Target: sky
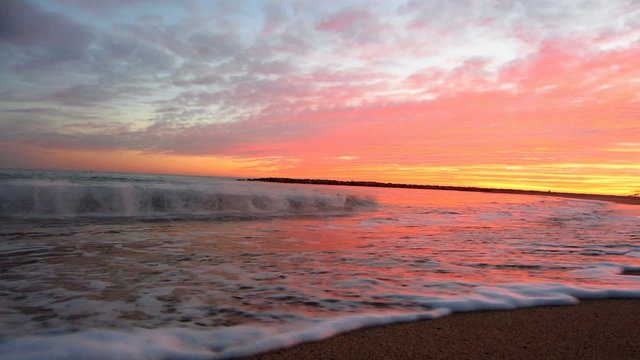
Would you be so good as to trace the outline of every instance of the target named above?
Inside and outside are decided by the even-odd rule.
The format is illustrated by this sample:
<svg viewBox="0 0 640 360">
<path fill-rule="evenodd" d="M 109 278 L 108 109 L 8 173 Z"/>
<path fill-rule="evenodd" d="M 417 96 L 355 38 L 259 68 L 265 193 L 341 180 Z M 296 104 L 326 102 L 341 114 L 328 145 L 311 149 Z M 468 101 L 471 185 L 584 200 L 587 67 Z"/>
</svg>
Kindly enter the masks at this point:
<svg viewBox="0 0 640 360">
<path fill-rule="evenodd" d="M 335 0 L 152 0 L 1 0 L 0 5 L 0 168 L 66 169 L 254 177 L 275 176 L 527 189 L 629 195 L 640 191 L 640 0 L 391 0 L 385 1 Z"/>
</svg>

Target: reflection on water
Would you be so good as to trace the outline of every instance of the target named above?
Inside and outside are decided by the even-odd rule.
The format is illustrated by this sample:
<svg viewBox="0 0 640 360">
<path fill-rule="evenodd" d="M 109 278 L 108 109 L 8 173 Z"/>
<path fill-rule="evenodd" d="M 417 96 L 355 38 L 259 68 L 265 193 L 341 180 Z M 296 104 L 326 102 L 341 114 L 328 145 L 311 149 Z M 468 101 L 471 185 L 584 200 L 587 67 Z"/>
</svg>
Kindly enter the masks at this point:
<svg viewBox="0 0 640 360">
<path fill-rule="evenodd" d="M 413 311 L 429 308 L 428 300 L 467 294 L 479 286 L 549 281 L 585 286 L 637 287 L 637 279 L 597 276 L 588 271 L 600 264 L 616 264 L 629 267 L 640 267 L 640 220 L 636 208 L 602 202 L 530 196 L 399 189 L 360 189 L 363 195 L 374 196 L 380 205 L 376 209 L 364 210 L 343 216 L 314 216 L 236 221 L 120 221 L 116 220 L 10 221 L 0 229 L 0 318 L 4 325 L 0 335 L 68 332 L 87 328 L 172 327 L 202 328 L 247 323 L 286 323 L 302 319 L 331 317 L 352 313 Z"/>
</svg>

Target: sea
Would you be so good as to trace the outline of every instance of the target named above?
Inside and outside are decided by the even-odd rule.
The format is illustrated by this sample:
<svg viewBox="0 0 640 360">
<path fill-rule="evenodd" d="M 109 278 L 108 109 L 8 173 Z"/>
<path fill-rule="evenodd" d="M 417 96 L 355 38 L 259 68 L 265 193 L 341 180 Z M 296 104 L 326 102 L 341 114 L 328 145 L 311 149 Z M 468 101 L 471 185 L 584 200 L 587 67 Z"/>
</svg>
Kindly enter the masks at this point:
<svg viewBox="0 0 640 360">
<path fill-rule="evenodd" d="M 640 298 L 640 277 L 624 274 L 640 268 L 640 207 L 610 202 L 543 196 L 451 191 L 265 183 L 234 178 L 66 171 L 0 170 L 0 359 L 230 359 L 317 340 L 362 327 L 442 317 L 452 313 L 552 305 L 573 305 L 586 298 Z"/>
</svg>

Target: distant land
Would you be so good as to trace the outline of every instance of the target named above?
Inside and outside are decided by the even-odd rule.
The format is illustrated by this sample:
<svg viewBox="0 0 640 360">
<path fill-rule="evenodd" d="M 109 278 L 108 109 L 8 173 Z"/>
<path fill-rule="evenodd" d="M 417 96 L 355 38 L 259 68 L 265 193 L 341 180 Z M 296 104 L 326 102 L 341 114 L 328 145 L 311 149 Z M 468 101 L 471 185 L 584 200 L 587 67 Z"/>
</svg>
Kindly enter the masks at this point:
<svg viewBox="0 0 640 360">
<path fill-rule="evenodd" d="M 640 196 L 628 196 L 612 195 L 590 194 L 545 191 L 506 189 L 473 187 L 452 186 L 430 185 L 404 184 L 375 182 L 371 181 L 348 181 L 317 179 L 303 179 L 272 177 L 259 178 L 239 179 L 241 181 L 254 181 L 280 183 L 311 184 L 318 185 L 358 186 L 371 187 L 400 188 L 456 191 L 515 194 L 546 196 L 581 199 L 608 201 L 627 204 L 640 205 Z"/>
</svg>

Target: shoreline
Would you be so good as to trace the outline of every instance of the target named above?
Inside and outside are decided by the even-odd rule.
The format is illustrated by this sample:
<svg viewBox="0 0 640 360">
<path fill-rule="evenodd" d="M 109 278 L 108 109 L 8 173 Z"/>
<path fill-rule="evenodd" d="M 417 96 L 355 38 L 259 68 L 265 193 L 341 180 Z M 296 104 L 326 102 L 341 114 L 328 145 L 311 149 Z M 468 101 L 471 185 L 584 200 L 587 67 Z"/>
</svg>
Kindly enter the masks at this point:
<svg viewBox="0 0 640 360">
<path fill-rule="evenodd" d="M 351 360 L 364 359 L 592 359 L 640 359 L 640 299 L 603 299 L 599 300 L 583 300 L 578 305 L 534 307 L 503 311 L 483 311 L 453 314 L 437 319 L 387 325 L 361 329 L 341 334 L 318 342 L 304 343 L 292 347 L 243 358 L 245 360 L 288 360 L 337 359 Z"/>
<path fill-rule="evenodd" d="M 303 179 L 289 178 L 267 177 L 265 178 L 259 178 L 237 179 L 240 181 L 253 181 L 279 183 L 322 185 L 345 186 L 378 187 L 391 188 L 403 188 L 433 190 L 456 191 L 510 194 L 546 196 L 591 200 L 606 201 L 634 205 L 640 205 L 640 196 L 631 196 L 575 193 L 546 191 L 528 190 L 506 189 L 473 187 L 451 186 L 429 185 L 386 183 L 367 181 L 348 181 L 317 179 Z"/>
</svg>

